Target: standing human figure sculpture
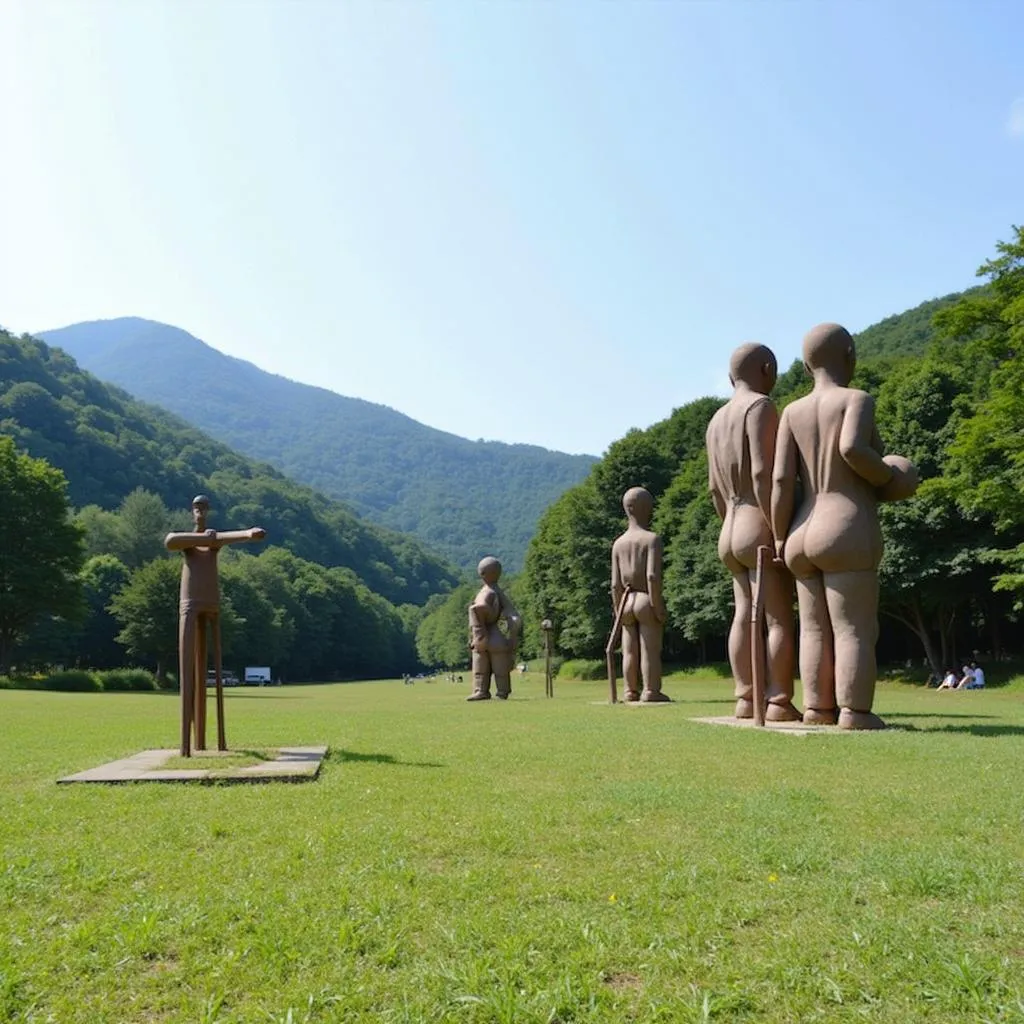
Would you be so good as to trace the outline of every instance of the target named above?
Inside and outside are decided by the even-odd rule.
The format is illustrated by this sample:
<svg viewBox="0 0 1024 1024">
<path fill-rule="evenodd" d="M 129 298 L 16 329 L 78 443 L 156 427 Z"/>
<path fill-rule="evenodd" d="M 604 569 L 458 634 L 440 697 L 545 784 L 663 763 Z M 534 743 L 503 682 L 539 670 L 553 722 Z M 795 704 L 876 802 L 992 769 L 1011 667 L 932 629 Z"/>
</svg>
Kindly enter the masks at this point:
<svg viewBox="0 0 1024 1024">
<path fill-rule="evenodd" d="M 899 456 L 885 456 L 875 421 L 873 399 L 866 392 L 849 387 L 856 364 L 855 345 L 849 333 L 837 324 L 820 324 L 803 338 L 803 363 L 814 380 L 813 392 L 784 408 L 778 430 L 770 517 L 778 553 L 795 576 L 800 620 L 799 664 L 804 696 L 804 723 L 835 724 L 846 729 L 880 729 L 885 724 L 872 710 L 876 679 L 875 647 L 878 629 L 878 572 L 883 546 L 877 503 L 910 497 L 917 488 L 917 473 L 911 462 Z"/>
<path fill-rule="evenodd" d="M 172 532 L 164 539 L 167 550 L 183 552 L 184 560 L 181 577 L 179 608 L 179 686 L 181 697 L 181 727 L 180 752 L 182 756 L 190 756 L 192 747 L 197 750 L 206 750 L 206 698 L 207 630 L 212 629 L 215 668 L 219 676 L 221 669 L 220 625 L 219 621 L 220 599 L 217 559 L 221 548 L 228 545 L 263 540 L 267 533 L 260 527 L 239 531 L 217 531 L 206 527 L 210 499 L 200 493 L 191 502 L 194 532 Z M 222 696 L 218 692 L 218 749 L 226 749 L 223 717 Z"/>
<path fill-rule="evenodd" d="M 649 529 L 653 508 L 653 496 L 643 487 L 633 487 L 626 491 L 622 503 L 628 519 L 628 528 L 613 543 L 611 561 L 611 596 L 616 617 L 621 623 L 622 662 L 626 702 L 667 702 L 671 699 L 662 692 L 662 645 L 666 610 L 662 593 L 663 546 L 660 537 Z"/>
<path fill-rule="evenodd" d="M 711 418 L 706 435 L 710 489 L 714 506 L 722 524 L 718 547 L 719 557 L 733 576 L 734 614 L 727 647 L 735 685 L 736 719 L 754 718 L 752 647 L 752 606 L 759 546 L 774 549 L 770 525 L 772 479 L 779 414 L 768 396 L 777 379 L 777 363 L 773 352 L 762 344 L 749 343 L 736 348 L 730 360 L 729 377 L 734 389 L 733 397 Z M 761 584 L 767 635 L 767 721 L 795 721 L 802 717 L 793 705 L 795 628 L 793 613 L 793 580 L 785 566 L 768 558 L 765 562 Z"/>
<path fill-rule="evenodd" d="M 506 700 L 511 694 L 511 673 L 522 628 L 522 620 L 510 598 L 498 585 L 502 570 L 501 562 L 495 557 L 486 557 L 478 564 L 478 572 L 483 584 L 469 607 L 470 648 L 472 653 L 473 690 L 467 701 L 479 701 L 491 699 L 490 685 L 493 674 L 496 698 Z M 503 619 L 505 623 L 505 631 L 500 627 Z"/>
</svg>

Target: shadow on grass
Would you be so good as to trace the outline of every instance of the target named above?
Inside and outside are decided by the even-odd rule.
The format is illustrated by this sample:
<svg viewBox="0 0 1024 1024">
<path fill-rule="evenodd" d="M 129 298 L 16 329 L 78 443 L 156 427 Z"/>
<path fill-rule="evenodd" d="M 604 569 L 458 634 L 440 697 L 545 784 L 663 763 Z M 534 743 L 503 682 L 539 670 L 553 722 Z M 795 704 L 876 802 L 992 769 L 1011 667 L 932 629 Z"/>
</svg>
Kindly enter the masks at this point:
<svg viewBox="0 0 1024 1024">
<path fill-rule="evenodd" d="M 403 766 L 430 768 L 442 768 L 447 766 L 436 762 L 413 762 L 398 760 L 391 754 L 372 753 L 368 754 L 340 749 L 331 749 L 326 756 L 325 761 L 342 763 L 347 762 L 376 763 Z"/>
<path fill-rule="evenodd" d="M 982 714 L 967 714 L 947 713 L 940 710 L 933 712 L 887 712 L 884 716 L 886 720 L 901 718 L 931 718 L 954 719 L 968 719 L 975 720 L 996 718 L 999 716 Z"/>
<path fill-rule="evenodd" d="M 983 737 L 1024 736 L 1024 726 L 979 724 L 973 725 L 943 725 L 931 727 L 922 727 L 907 723 L 896 723 L 888 726 L 888 730 L 921 733 L 957 733 Z"/>
</svg>

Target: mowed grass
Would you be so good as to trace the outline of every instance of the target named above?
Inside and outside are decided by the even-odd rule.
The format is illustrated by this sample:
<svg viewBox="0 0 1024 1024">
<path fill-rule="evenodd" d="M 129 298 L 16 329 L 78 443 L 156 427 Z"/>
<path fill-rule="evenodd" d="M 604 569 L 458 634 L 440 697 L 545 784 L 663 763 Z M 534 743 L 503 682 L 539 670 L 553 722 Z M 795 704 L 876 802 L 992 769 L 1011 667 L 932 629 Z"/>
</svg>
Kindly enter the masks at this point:
<svg viewBox="0 0 1024 1024">
<path fill-rule="evenodd" d="M 939 694 L 886 683 L 875 706 L 895 728 L 883 733 L 796 737 L 696 724 L 693 716 L 730 713 L 731 683 L 688 676 L 665 685 L 678 703 L 648 710 L 601 705 L 603 684 L 556 682 L 556 699 L 544 699 L 542 678 L 531 674 L 506 703 L 465 704 L 468 686 L 395 682 L 227 691 L 228 739 L 235 749 L 327 743 L 332 749 L 318 781 L 304 784 L 63 786 L 56 778 L 144 749 L 175 744 L 178 705 L 175 695 L 0 692 L 0 1020 L 75 1022 L 296 1022 L 1024 1021 L 1024 706 L 1020 686 L 980 693 Z"/>
</svg>

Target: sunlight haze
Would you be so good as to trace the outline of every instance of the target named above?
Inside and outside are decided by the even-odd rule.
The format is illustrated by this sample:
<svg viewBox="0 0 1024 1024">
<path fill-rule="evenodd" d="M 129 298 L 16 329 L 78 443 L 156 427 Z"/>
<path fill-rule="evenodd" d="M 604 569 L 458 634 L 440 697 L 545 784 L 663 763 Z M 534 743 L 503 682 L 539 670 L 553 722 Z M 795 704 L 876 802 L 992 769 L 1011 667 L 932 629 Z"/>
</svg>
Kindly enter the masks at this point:
<svg viewBox="0 0 1024 1024">
<path fill-rule="evenodd" d="M 0 238 L 0 325 L 21 333 L 103 318 L 139 316 L 182 327 L 214 347 L 279 374 L 392 407 L 455 434 L 598 454 L 631 427 L 646 427 L 697 396 L 726 392 L 728 353 L 750 338 L 773 346 L 784 368 L 798 354 L 801 335 L 816 322 L 835 319 L 855 331 L 925 300 L 971 286 L 979 259 L 1024 216 L 1024 6 L 998 2 L 519 2 L 199 2 L 6 0 L 0 7 Z"/>
</svg>

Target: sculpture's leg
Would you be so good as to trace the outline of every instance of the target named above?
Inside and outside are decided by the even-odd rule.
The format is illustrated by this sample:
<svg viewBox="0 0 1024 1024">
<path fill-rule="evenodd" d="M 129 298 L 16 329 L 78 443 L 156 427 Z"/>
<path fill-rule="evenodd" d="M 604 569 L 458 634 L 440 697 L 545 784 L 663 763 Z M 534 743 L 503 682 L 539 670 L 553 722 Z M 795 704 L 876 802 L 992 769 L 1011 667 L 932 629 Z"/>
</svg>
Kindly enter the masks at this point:
<svg viewBox="0 0 1024 1024">
<path fill-rule="evenodd" d="M 195 639 L 196 626 L 194 613 L 189 611 L 179 611 L 179 686 L 181 705 L 181 721 L 180 754 L 184 757 L 191 757 L 191 733 L 194 709 Z"/>
<path fill-rule="evenodd" d="M 736 699 L 735 717 L 739 719 L 753 718 L 753 704 L 752 700 L 753 682 L 751 663 L 750 623 L 752 594 L 752 571 L 743 568 L 740 572 L 733 574 L 734 614 L 728 640 L 728 653 L 735 684 L 734 695 Z"/>
<path fill-rule="evenodd" d="M 622 617 L 621 637 L 622 667 L 624 682 L 624 691 L 623 699 L 627 702 L 635 702 L 640 699 L 641 683 L 639 625 L 632 610 L 628 610 Z"/>
<path fill-rule="evenodd" d="M 466 699 L 470 701 L 477 701 L 490 699 L 491 658 L 489 652 L 481 652 L 473 651 L 472 656 L 472 664 L 474 688 L 472 694 Z"/>
<path fill-rule="evenodd" d="M 511 674 L 514 658 L 514 650 L 495 650 L 490 653 L 491 667 L 494 676 L 496 695 L 499 699 L 506 700 L 511 694 Z"/>
<path fill-rule="evenodd" d="M 825 574 L 825 584 L 829 611 L 835 638 L 835 690 L 840 709 L 839 724 L 842 729 L 884 729 L 884 722 L 871 712 L 877 673 L 875 648 L 878 634 L 878 576 L 876 570 Z"/>
<path fill-rule="evenodd" d="M 800 624 L 799 663 L 805 706 L 803 721 L 809 724 L 835 724 L 836 718 L 833 633 L 825 593 L 825 583 L 821 575 L 796 579 Z"/>
<path fill-rule="evenodd" d="M 208 617 L 202 613 L 197 617 L 195 639 L 194 719 L 194 750 L 206 750 L 206 724 L 207 696 L 206 691 L 207 655 L 207 637 Z"/>
<path fill-rule="evenodd" d="M 222 657 L 221 638 L 219 614 L 211 616 L 211 624 L 213 635 L 213 648 L 215 675 L 218 742 L 218 751 L 227 751 L 225 721 L 225 712 L 222 673 Z"/>
<path fill-rule="evenodd" d="M 662 691 L 662 659 L 663 625 L 657 620 L 652 605 L 647 601 L 639 604 L 636 612 L 639 628 L 640 662 L 643 690 L 640 698 L 643 703 L 664 702 L 671 700 Z"/>
<path fill-rule="evenodd" d="M 793 613 L 793 578 L 783 566 L 773 564 L 769 556 L 765 564 L 763 590 L 764 608 L 767 631 L 767 651 L 768 679 L 766 721 L 799 721 L 802 716 L 792 703 L 794 691 L 795 629 Z"/>
</svg>

